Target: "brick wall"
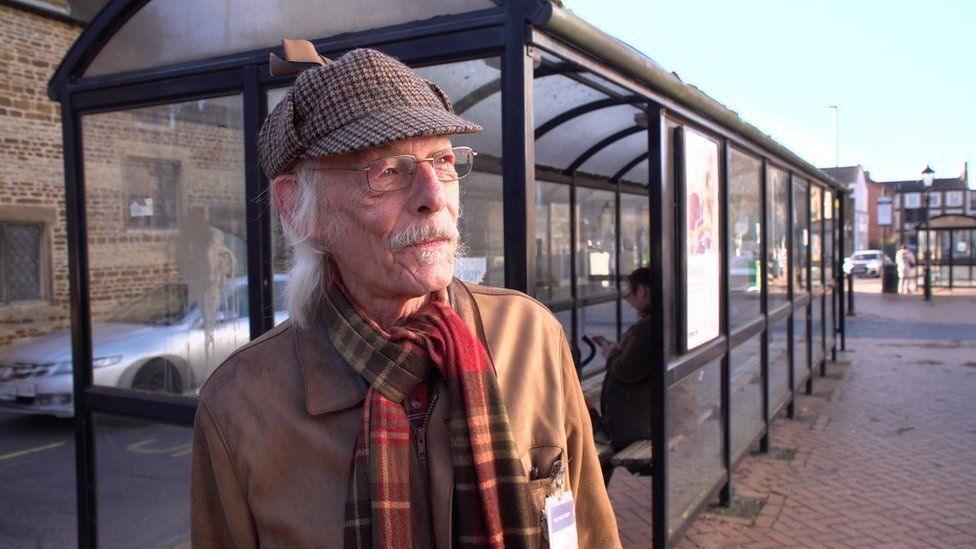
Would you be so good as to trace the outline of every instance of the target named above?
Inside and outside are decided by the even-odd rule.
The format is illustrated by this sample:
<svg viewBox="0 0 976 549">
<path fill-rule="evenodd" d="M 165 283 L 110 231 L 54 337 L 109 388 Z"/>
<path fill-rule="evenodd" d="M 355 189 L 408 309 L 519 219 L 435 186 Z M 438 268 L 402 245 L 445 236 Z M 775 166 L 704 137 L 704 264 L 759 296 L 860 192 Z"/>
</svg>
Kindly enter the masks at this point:
<svg viewBox="0 0 976 549">
<path fill-rule="evenodd" d="M 78 27 L 0 4 L 0 220 L 31 216 L 44 223 L 45 236 L 50 252 L 50 271 L 46 300 L 0 305 L 0 348 L 15 340 L 67 326 L 67 262 L 60 109 L 57 103 L 49 101 L 46 96 L 46 84 L 62 58 L 82 30 Z"/>
</svg>

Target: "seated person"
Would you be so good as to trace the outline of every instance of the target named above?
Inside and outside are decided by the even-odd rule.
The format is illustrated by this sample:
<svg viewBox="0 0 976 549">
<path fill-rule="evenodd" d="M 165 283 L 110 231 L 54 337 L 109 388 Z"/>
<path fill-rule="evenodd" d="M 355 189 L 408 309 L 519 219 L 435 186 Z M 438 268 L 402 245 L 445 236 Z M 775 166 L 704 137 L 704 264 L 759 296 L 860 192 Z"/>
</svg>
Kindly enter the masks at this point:
<svg viewBox="0 0 976 549">
<path fill-rule="evenodd" d="M 624 333 L 619 343 L 612 343 L 605 340 L 597 340 L 603 355 L 607 360 L 606 371 L 601 397 L 602 424 L 611 441 L 614 451 L 620 451 L 634 441 L 651 437 L 652 391 L 649 361 L 650 324 L 648 315 L 651 300 L 650 273 L 648 267 L 640 267 L 628 275 L 628 290 L 625 298 L 641 318 Z"/>
</svg>

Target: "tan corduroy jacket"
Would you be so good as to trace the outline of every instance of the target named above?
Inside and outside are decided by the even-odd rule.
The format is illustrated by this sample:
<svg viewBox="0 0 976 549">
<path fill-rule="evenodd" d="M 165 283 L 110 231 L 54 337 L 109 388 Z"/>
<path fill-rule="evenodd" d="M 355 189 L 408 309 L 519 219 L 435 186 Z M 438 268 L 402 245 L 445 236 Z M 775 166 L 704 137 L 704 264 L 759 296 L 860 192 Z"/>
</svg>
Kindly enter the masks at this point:
<svg viewBox="0 0 976 549">
<path fill-rule="evenodd" d="M 216 370 L 201 391 L 194 436 L 191 500 L 192 539 L 194 547 L 341 547 L 349 476 L 355 436 L 359 429 L 366 384 L 338 355 L 320 321 L 303 330 L 287 321 L 235 352 Z M 619 542 L 616 524 L 595 451 L 590 423 L 568 346 L 559 323 L 545 307 L 523 294 L 513 291 L 468 285 L 456 281 L 448 288 L 452 307 L 485 344 L 493 362 L 515 440 L 541 520 L 545 498 L 553 488 L 554 464 L 562 459 L 576 503 L 576 517 L 581 548 L 618 548 Z M 429 522 L 433 530 L 414 537 L 441 549 L 451 547 L 453 481 L 450 461 L 446 388 L 440 382 L 425 433 L 429 486 Z"/>
</svg>

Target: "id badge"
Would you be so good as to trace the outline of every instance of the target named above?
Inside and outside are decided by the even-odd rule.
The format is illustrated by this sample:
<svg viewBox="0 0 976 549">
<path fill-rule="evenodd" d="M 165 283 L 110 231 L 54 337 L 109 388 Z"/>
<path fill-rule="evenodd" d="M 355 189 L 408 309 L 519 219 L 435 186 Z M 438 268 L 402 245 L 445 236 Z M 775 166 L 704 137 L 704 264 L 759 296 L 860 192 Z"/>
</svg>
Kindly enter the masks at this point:
<svg viewBox="0 0 976 549">
<path fill-rule="evenodd" d="M 556 492 L 545 499 L 545 514 L 549 545 L 551 549 L 578 549 L 578 544 L 575 511 L 575 502 L 571 490 L 566 488 L 564 483 L 565 473 L 564 465 L 560 464 L 555 483 Z"/>
</svg>

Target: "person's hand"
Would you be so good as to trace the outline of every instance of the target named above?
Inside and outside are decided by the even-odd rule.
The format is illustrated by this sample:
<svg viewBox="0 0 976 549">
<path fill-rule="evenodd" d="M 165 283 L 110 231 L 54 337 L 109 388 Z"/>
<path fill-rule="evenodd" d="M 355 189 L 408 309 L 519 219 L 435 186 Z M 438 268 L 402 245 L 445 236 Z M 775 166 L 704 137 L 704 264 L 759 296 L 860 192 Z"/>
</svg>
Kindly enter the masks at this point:
<svg viewBox="0 0 976 549">
<path fill-rule="evenodd" d="M 615 343 L 608 342 L 604 342 L 599 344 L 602 356 L 606 359 L 608 359 L 610 355 L 616 347 Z"/>
</svg>

